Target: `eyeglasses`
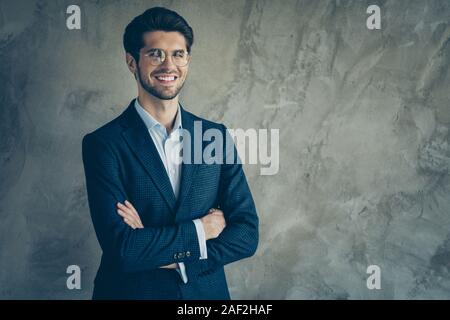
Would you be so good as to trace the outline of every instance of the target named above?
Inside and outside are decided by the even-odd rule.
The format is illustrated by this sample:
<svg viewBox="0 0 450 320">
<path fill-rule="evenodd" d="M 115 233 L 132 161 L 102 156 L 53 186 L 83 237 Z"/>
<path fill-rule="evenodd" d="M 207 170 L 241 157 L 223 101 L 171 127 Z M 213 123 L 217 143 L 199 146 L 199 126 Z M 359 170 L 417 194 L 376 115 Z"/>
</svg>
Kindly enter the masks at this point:
<svg viewBox="0 0 450 320">
<path fill-rule="evenodd" d="M 168 55 L 164 50 L 160 49 L 154 48 L 143 54 L 143 55 L 148 57 L 151 65 L 156 66 L 162 65 L 165 61 Z M 179 67 L 184 67 L 189 63 L 190 59 L 190 54 L 185 50 L 176 50 L 171 53 L 172 60 L 175 65 Z"/>
</svg>

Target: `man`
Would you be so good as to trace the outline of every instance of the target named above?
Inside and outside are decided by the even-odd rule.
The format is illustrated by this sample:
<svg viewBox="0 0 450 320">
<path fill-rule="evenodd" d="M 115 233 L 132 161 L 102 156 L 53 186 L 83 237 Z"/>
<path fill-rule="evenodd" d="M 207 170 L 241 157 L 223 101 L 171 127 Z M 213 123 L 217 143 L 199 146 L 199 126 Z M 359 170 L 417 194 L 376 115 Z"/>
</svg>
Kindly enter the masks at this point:
<svg viewBox="0 0 450 320">
<path fill-rule="evenodd" d="M 187 77 L 193 41 L 193 31 L 186 21 L 174 11 L 155 6 L 135 18 L 126 28 L 123 40 L 127 66 L 137 81 L 138 95 L 120 116 L 83 138 L 82 152 L 90 211 L 97 237 L 103 252 L 94 287 L 93 299 L 230 299 L 223 265 L 254 255 L 258 242 L 258 220 L 254 203 L 241 164 L 237 161 L 225 161 L 230 150 L 224 150 L 221 161 L 212 163 L 185 161 L 187 154 L 194 149 L 194 135 L 209 129 L 219 130 L 225 138 L 227 130 L 224 125 L 202 119 L 186 111 L 179 103 L 179 93 Z M 201 142 L 200 155 L 206 146 Z"/>
</svg>

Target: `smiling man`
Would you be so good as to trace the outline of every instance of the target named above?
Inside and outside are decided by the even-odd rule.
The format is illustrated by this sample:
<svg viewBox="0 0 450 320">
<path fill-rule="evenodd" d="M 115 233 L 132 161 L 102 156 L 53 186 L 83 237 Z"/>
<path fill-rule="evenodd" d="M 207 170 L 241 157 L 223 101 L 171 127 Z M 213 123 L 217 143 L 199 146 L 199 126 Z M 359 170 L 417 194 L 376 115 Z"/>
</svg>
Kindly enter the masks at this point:
<svg viewBox="0 0 450 320">
<path fill-rule="evenodd" d="M 223 161 L 194 163 L 184 161 L 186 153 L 190 152 L 195 134 L 202 135 L 205 130 L 214 129 L 226 137 L 228 131 L 224 125 L 202 119 L 185 110 L 179 102 L 179 95 L 188 74 L 193 40 L 193 31 L 186 21 L 174 11 L 155 6 L 134 18 L 126 28 L 123 39 L 127 65 L 136 80 L 138 95 L 120 116 L 84 137 L 82 153 L 90 211 L 96 234 L 103 252 L 94 287 L 93 299 L 230 299 L 223 265 L 254 255 L 258 242 L 258 220 L 254 202 L 235 148 L 233 146 L 234 161 L 230 164 L 228 150 L 222 150 Z"/>
</svg>

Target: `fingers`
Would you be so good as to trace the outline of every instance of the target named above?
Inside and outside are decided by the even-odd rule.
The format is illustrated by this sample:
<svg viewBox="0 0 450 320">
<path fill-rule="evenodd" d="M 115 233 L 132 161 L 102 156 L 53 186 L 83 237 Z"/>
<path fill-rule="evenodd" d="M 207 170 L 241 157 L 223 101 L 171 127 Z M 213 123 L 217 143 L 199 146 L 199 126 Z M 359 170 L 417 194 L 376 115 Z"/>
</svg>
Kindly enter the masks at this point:
<svg viewBox="0 0 450 320">
<path fill-rule="evenodd" d="M 125 223 L 127 224 L 134 229 L 138 228 L 142 228 L 141 227 L 139 223 L 134 217 L 130 217 L 130 215 L 129 215 L 120 209 L 117 210 L 117 211 L 119 215 L 123 217 Z"/>
<path fill-rule="evenodd" d="M 134 229 L 138 228 L 142 228 L 144 227 L 136 210 L 132 205 L 130 202 L 126 201 L 124 202 L 128 205 L 126 206 L 124 205 L 119 202 L 118 204 L 117 202 L 117 210 L 118 214 L 124 218 L 125 223 L 126 223 L 131 227 Z"/>
<path fill-rule="evenodd" d="M 137 226 L 133 221 L 126 218 L 124 218 L 124 222 L 129 225 L 132 229 L 136 229 L 137 227 Z"/>
<path fill-rule="evenodd" d="M 223 214 L 222 210 L 214 208 L 210 208 L 212 209 L 209 209 L 208 213 L 211 214 L 223 215 Z"/>
<path fill-rule="evenodd" d="M 140 221 L 140 218 L 136 210 L 131 203 L 127 200 L 125 200 L 125 207 L 123 204 L 119 203 L 122 207 L 121 208 L 125 210 L 126 208 L 127 212 L 128 212 L 138 220 Z"/>
<path fill-rule="evenodd" d="M 132 212 L 136 217 L 140 219 L 140 218 L 137 211 L 131 203 L 127 200 L 125 200 L 125 204 Z"/>
<path fill-rule="evenodd" d="M 222 210 L 214 208 L 210 208 L 208 212 L 211 216 L 212 215 L 222 218 L 220 220 L 220 222 L 222 229 L 226 227 L 226 222 L 224 218 L 224 214 Z"/>
</svg>

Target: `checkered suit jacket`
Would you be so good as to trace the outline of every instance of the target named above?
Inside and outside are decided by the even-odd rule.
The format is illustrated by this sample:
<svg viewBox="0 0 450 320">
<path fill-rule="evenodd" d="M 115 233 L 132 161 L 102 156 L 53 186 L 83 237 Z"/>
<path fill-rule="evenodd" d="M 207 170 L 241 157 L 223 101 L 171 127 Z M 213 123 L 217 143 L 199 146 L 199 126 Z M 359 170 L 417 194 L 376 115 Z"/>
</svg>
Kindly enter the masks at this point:
<svg viewBox="0 0 450 320">
<path fill-rule="evenodd" d="M 93 299 L 230 299 L 223 265 L 254 255 L 258 242 L 258 219 L 254 203 L 241 164 L 182 164 L 180 195 L 176 199 L 163 164 L 144 123 L 135 110 L 133 100 L 125 111 L 115 119 L 83 137 L 82 153 L 90 212 L 96 234 L 102 250 L 102 257 L 94 284 Z M 218 238 L 207 241 L 207 259 L 200 260 L 199 244 L 193 219 L 203 217 L 211 207 L 219 208 L 223 211 L 227 225 Z M 117 201 L 122 203 L 127 199 L 132 203 L 140 215 L 144 228 L 132 230 L 116 212 Z M 202 119 L 188 112 L 181 106 L 182 126 L 194 136 L 194 121 L 201 121 L 203 130 L 214 128 L 221 130 L 225 135 L 226 129 L 224 125 Z M 175 270 L 158 267 L 184 261 L 189 282 L 184 284 Z M 193 152 L 194 138 L 190 140 Z"/>
</svg>

